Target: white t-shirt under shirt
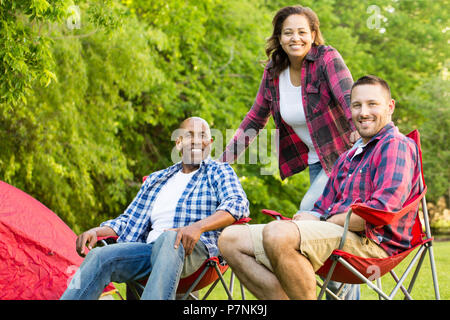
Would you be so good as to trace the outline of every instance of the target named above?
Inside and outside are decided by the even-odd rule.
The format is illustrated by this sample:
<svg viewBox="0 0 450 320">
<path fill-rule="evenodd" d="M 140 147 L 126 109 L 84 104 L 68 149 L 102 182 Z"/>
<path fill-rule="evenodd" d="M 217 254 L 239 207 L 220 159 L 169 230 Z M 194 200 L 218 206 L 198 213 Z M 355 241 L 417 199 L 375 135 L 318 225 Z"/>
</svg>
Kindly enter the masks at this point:
<svg viewBox="0 0 450 320">
<path fill-rule="evenodd" d="M 297 87 L 292 84 L 290 77 L 289 67 L 280 73 L 279 80 L 280 104 L 280 113 L 282 118 L 287 124 L 291 126 L 300 139 L 305 143 L 309 150 L 308 155 L 308 164 L 312 164 L 320 161 L 313 144 L 307 124 L 302 101 L 301 85 Z"/>
<path fill-rule="evenodd" d="M 153 205 L 152 211 L 150 216 L 152 228 L 147 238 L 147 243 L 153 242 L 166 230 L 172 228 L 175 215 L 176 207 L 181 196 L 190 180 L 197 170 L 190 173 L 184 173 L 180 170 L 170 178 L 162 188 L 158 194 Z"/>
</svg>

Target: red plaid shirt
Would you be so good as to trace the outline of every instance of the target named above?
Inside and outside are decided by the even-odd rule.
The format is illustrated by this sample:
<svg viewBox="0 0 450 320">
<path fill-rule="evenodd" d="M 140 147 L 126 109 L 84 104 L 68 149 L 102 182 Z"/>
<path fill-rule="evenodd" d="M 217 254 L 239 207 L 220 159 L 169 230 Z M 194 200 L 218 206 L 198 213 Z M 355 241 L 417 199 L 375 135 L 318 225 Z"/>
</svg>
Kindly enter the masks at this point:
<svg viewBox="0 0 450 320">
<path fill-rule="evenodd" d="M 317 212 L 328 217 L 335 214 L 346 212 L 352 203 L 362 203 L 373 208 L 391 212 L 399 211 L 405 202 L 419 193 L 419 183 L 420 173 L 418 148 L 414 141 L 399 133 L 398 129 L 392 122 L 387 125 L 375 136 L 368 143 L 360 154 L 355 155 L 359 140 L 352 149 L 341 155 L 334 167 L 329 180 L 321 196 L 315 204 L 313 211 Z M 412 229 L 417 212 L 417 207 L 392 224 L 380 227 L 375 227 L 366 221 L 365 235 L 377 243 L 390 255 L 400 252 L 411 247 Z"/>
<path fill-rule="evenodd" d="M 351 74 L 339 53 L 333 47 L 320 45 L 311 49 L 305 58 L 301 72 L 302 100 L 310 134 L 322 166 L 328 174 L 339 155 L 349 149 L 349 135 L 355 128 L 351 120 L 350 103 L 350 92 L 353 81 Z M 308 164 L 308 148 L 300 139 L 292 128 L 282 120 L 280 112 L 279 96 L 279 78 L 271 75 L 272 62 L 266 66 L 255 102 L 240 125 L 232 140 L 228 144 L 225 151 L 221 157 L 222 161 L 234 161 L 242 153 L 265 126 L 271 113 L 278 131 L 278 151 L 280 175 L 282 179 L 304 170 Z"/>
</svg>

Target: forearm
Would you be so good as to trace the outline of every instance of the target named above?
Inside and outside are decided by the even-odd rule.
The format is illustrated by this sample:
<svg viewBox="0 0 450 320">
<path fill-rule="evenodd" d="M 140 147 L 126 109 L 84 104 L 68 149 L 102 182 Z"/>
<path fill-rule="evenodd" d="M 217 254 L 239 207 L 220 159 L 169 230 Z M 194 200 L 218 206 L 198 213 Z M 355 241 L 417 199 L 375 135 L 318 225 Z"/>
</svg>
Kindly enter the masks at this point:
<svg viewBox="0 0 450 320">
<path fill-rule="evenodd" d="M 260 130 L 265 127 L 271 114 L 270 109 L 270 101 L 267 101 L 265 97 L 265 92 L 267 89 L 265 85 L 268 73 L 265 69 L 255 101 L 250 110 L 241 122 L 238 129 L 231 140 L 228 143 L 223 154 L 221 155 L 220 160 L 222 162 L 227 162 L 231 163 L 235 161 L 253 141 L 259 133 Z"/>
<path fill-rule="evenodd" d="M 356 129 L 352 120 L 350 108 L 350 96 L 353 79 L 350 71 L 338 51 L 334 50 L 327 53 L 324 59 L 325 61 L 325 66 L 324 73 L 330 89 L 330 93 L 341 106 L 344 113 L 352 129 L 356 131 Z"/>
<path fill-rule="evenodd" d="M 92 231 L 96 233 L 97 237 L 111 237 L 118 236 L 115 231 L 111 228 L 107 226 L 99 226 L 101 227 L 96 227 L 89 230 Z"/>
<path fill-rule="evenodd" d="M 197 222 L 193 224 L 200 229 L 201 233 L 202 233 L 213 230 L 220 229 L 224 228 L 234 223 L 237 220 L 228 212 L 223 210 L 219 210 L 212 215 L 204 219 L 197 221 Z"/>
<path fill-rule="evenodd" d="M 117 236 L 116 232 L 112 228 L 105 226 L 101 226 L 99 227 L 93 228 L 79 235 L 76 240 L 76 250 L 80 256 L 84 257 L 86 253 L 85 249 L 86 245 L 90 251 L 93 248 L 97 242 L 99 237 L 106 237 Z"/>
<path fill-rule="evenodd" d="M 252 143 L 259 133 L 259 130 L 265 125 L 260 125 L 256 124 L 247 116 L 243 121 L 231 140 L 227 144 L 223 153 L 220 158 L 220 162 L 225 162 L 232 163 L 241 156 L 241 155 L 248 147 Z"/>
<path fill-rule="evenodd" d="M 350 218 L 349 225 L 349 230 L 352 231 L 357 232 L 366 230 L 365 229 L 365 220 L 355 214 L 352 214 Z M 344 227 L 347 214 L 348 213 L 341 213 L 333 215 L 331 217 L 327 219 L 327 222 L 334 223 L 343 227 Z"/>
</svg>

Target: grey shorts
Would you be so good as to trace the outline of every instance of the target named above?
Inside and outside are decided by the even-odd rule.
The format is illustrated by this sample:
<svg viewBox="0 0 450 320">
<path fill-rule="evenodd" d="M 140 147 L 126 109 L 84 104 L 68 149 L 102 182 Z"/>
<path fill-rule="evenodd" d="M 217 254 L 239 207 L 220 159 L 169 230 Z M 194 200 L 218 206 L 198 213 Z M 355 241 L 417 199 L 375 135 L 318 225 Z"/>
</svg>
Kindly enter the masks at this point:
<svg viewBox="0 0 450 320">
<path fill-rule="evenodd" d="M 300 233 L 301 239 L 298 249 L 311 263 L 316 272 L 330 256 L 333 251 L 339 247 L 344 228 L 333 223 L 311 220 L 302 220 L 300 221 L 289 221 L 298 227 Z M 389 256 L 380 246 L 368 238 L 360 236 L 353 232 L 348 232 L 344 246 L 342 250 L 357 256 L 368 258 L 385 258 Z M 256 261 L 265 266 L 270 270 L 273 271 L 271 264 L 265 253 L 262 239 L 262 235 L 265 224 L 257 224 L 253 225 L 248 225 L 252 240 Z"/>
<path fill-rule="evenodd" d="M 196 272 L 201 266 L 209 256 L 208 250 L 203 242 L 199 240 L 195 246 L 193 251 L 190 255 L 185 257 L 183 268 L 181 275 L 181 278 L 185 278 Z"/>
</svg>

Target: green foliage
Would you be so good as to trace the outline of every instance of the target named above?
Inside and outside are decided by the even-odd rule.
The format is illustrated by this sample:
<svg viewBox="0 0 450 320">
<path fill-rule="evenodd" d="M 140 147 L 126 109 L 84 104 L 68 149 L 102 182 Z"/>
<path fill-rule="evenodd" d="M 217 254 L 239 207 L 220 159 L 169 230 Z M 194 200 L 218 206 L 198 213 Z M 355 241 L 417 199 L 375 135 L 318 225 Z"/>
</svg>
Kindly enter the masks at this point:
<svg viewBox="0 0 450 320">
<path fill-rule="evenodd" d="M 405 127 L 404 132 L 406 132 L 408 127 L 412 129 L 417 128 L 421 135 L 421 142 L 423 153 L 423 168 L 427 186 L 428 186 L 427 199 L 436 203 L 441 196 L 446 197 L 448 203 L 450 203 L 450 188 L 449 184 L 450 178 L 450 143 L 449 139 L 450 125 L 450 109 L 448 103 L 449 99 L 450 87 L 449 81 L 442 79 L 442 74 L 437 77 L 430 79 L 409 96 L 405 97 L 405 103 L 412 109 L 416 109 L 412 117 L 406 119 L 401 123 L 401 127 Z"/>
<path fill-rule="evenodd" d="M 171 154 L 173 149 L 172 132 L 184 118 L 194 115 L 204 117 L 216 131 L 216 150 L 212 153 L 216 158 L 253 103 L 263 71 L 265 39 L 270 35 L 272 15 L 282 6 L 290 4 L 285 1 L 155 0 L 50 1 L 40 0 L 3 1 L 0 8 L 0 178 L 30 193 L 58 214 L 77 232 L 120 214 L 135 195 L 143 176 L 172 164 Z M 340 50 L 355 79 L 368 72 L 387 78 L 397 102 L 396 121 L 405 132 L 418 127 L 422 134 L 425 168 L 432 199 L 448 193 L 448 83 L 441 71 L 448 65 L 448 32 L 444 28 L 448 14 L 448 1 L 364 1 L 306 0 L 302 3 L 317 11 L 326 42 Z M 259 156 L 257 164 L 233 164 L 250 199 L 253 222 L 267 222 L 268 218 L 258 213 L 265 207 L 291 215 L 295 213 L 309 184 L 307 171 L 282 181 L 279 177 L 276 158 L 271 160 L 268 164 Z M 379 6 L 381 17 L 367 11 L 370 5 Z M 377 27 L 369 27 L 368 19 L 380 18 Z M 254 151 L 248 150 L 245 157 L 252 157 Z M 266 129 L 274 129 L 271 119 Z M 432 173 L 430 167 L 440 169 Z"/>
<path fill-rule="evenodd" d="M 133 52 L 137 55 L 124 56 L 112 49 L 127 45 L 132 41 L 125 32 L 97 32 L 85 37 L 79 32 L 67 29 L 64 24 L 54 24 L 50 19 L 44 23 L 40 20 L 39 31 L 46 41 L 39 43 L 41 50 L 46 52 L 46 63 L 36 65 L 34 61 L 24 61 L 35 69 L 43 68 L 35 73 L 51 73 L 52 78 L 59 78 L 58 82 L 33 81 L 32 75 L 27 84 L 33 91 L 23 90 L 19 98 L 9 95 L 2 107 L 2 127 L 0 131 L 0 171 L 4 180 L 30 193 L 54 210 L 73 228 L 78 232 L 107 217 L 107 213 L 121 210 L 126 201 L 127 189 L 126 180 L 131 178 L 127 159 L 121 151 L 120 143 L 116 136 L 122 119 L 131 117 L 133 113 L 131 104 L 121 99 L 120 91 L 135 92 L 137 83 L 142 91 L 144 85 L 138 72 L 131 77 L 126 76 L 123 66 L 132 64 L 142 52 Z M 84 31 L 89 32 L 103 23 L 93 23 L 97 20 L 92 16 L 92 22 L 86 21 Z M 112 64 L 108 65 L 109 74 L 102 64 L 109 59 Z M 46 69 L 50 64 L 52 72 Z M 8 99 L 17 99 L 10 103 Z"/>
<path fill-rule="evenodd" d="M 0 65 L 0 113 L 8 109 L 8 105 L 16 105 L 20 103 L 26 103 L 27 95 L 31 94 L 33 82 L 38 81 L 42 85 L 48 85 L 52 80 L 56 80 L 55 74 L 51 70 L 53 66 L 50 48 L 50 42 L 48 38 L 43 36 L 39 27 L 43 21 L 60 21 L 64 15 L 64 1 L 56 1 L 53 7 L 46 0 L 34 1 L 25 0 L 19 1 L 4 1 L 0 2 L 0 61 L 3 61 Z"/>
</svg>

